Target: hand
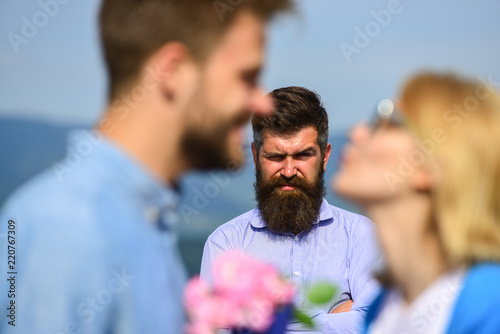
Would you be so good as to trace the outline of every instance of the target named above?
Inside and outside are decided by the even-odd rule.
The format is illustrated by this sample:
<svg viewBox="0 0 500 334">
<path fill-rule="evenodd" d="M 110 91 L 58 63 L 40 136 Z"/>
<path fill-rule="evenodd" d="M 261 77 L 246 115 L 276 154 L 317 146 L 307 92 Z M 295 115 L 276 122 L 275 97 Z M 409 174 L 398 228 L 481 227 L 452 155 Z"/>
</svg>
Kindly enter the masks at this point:
<svg viewBox="0 0 500 334">
<path fill-rule="evenodd" d="M 331 314 L 346 312 L 352 311 L 351 310 L 353 303 L 353 301 L 352 300 L 348 300 L 336 306 L 330 313 Z"/>
</svg>

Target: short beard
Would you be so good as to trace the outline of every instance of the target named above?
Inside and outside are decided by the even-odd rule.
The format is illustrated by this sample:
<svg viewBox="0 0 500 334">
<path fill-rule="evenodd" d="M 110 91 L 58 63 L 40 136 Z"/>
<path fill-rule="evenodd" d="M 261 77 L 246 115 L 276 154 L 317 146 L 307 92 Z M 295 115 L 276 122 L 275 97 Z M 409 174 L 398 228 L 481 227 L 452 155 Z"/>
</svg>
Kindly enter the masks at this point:
<svg viewBox="0 0 500 334">
<path fill-rule="evenodd" d="M 203 110 L 205 104 L 200 93 L 197 93 L 194 98 L 186 113 L 186 131 L 182 134 L 180 142 L 180 149 L 189 166 L 194 169 L 204 170 L 217 169 L 236 169 L 242 166 L 244 160 L 242 147 L 239 156 L 232 156 L 229 140 L 230 133 L 233 128 L 237 126 L 241 126 L 248 122 L 251 114 L 249 112 L 236 114 L 233 117 L 224 119 L 218 117 L 214 110 Z"/>
<path fill-rule="evenodd" d="M 227 169 L 231 161 L 228 150 L 228 143 L 229 129 L 230 125 L 225 123 L 221 123 L 211 128 L 194 126 L 186 130 L 181 139 L 181 150 L 189 165 L 194 169 L 206 170 L 213 169 Z"/>
<path fill-rule="evenodd" d="M 273 178 L 269 180 L 263 180 L 260 165 L 257 161 L 256 176 L 256 181 L 254 187 L 261 218 L 265 223 L 269 229 L 276 233 L 297 235 L 303 232 L 308 232 L 312 227 L 314 222 L 318 221 L 321 205 L 326 192 L 324 181 L 324 171 L 321 165 L 318 171 L 316 182 L 310 183 L 296 176 L 288 179 L 282 176 Z M 280 189 L 284 185 L 291 185 L 297 188 L 287 191 Z"/>
</svg>

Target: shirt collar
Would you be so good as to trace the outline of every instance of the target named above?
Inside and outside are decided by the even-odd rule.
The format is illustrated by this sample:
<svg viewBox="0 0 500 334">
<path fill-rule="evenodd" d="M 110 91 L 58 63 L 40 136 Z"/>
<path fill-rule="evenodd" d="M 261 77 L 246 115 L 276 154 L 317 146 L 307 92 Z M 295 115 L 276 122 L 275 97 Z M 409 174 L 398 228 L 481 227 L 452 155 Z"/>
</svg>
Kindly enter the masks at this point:
<svg viewBox="0 0 500 334">
<path fill-rule="evenodd" d="M 136 205 L 143 213 L 144 219 L 152 223 L 159 223 L 159 228 L 167 228 L 171 225 L 177 222 L 176 208 L 179 202 L 179 195 L 166 181 L 162 180 L 151 172 L 138 161 L 128 154 L 124 149 L 97 130 L 77 130 L 69 133 L 69 145 L 77 152 L 85 145 L 91 145 L 92 150 L 87 157 L 83 156 L 82 160 L 88 158 L 99 165 L 99 167 L 108 170 L 118 182 L 125 192 L 119 195 L 128 197 L 132 205 Z"/>
<path fill-rule="evenodd" d="M 330 206 L 324 197 L 320 208 L 319 218 L 317 221 L 313 222 L 313 224 L 317 224 L 320 222 L 328 220 L 334 217 Z M 261 218 L 258 209 L 255 209 L 252 217 L 250 220 L 250 224 L 255 228 L 265 228 L 267 227 L 265 223 Z"/>
</svg>

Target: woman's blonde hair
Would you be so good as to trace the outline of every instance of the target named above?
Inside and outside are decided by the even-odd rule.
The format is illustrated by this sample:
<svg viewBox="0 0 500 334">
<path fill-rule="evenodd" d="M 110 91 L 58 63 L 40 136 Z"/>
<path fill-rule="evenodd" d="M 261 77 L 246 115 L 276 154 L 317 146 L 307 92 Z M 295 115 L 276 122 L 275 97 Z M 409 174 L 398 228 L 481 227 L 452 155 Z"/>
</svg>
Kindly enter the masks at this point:
<svg viewBox="0 0 500 334">
<path fill-rule="evenodd" d="M 424 73 L 413 77 L 405 86 L 401 95 L 401 108 L 409 120 L 409 126 L 416 136 L 429 158 L 430 166 L 436 173 L 436 183 L 431 191 L 433 210 L 433 222 L 436 226 L 444 251 L 451 265 L 468 264 L 480 261 L 500 261 L 500 96 L 491 86 L 465 79 L 449 74 Z"/>
</svg>

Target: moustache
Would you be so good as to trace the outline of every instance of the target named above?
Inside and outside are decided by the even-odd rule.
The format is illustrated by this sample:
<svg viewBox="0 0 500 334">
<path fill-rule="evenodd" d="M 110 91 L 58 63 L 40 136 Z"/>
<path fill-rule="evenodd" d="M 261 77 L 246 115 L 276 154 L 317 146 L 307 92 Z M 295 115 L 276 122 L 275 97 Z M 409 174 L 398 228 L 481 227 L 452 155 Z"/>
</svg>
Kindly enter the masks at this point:
<svg viewBox="0 0 500 334">
<path fill-rule="evenodd" d="M 265 182 L 266 187 L 271 188 L 279 188 L 283 186 L 292 186 L 298 189 L 305 190 L 309 184 L 308 183 L 308 182 L 295 176 L 291 178 L 287 178 L 283 176 L 278 176 L 280 177 L 275 177 Z"/>
</svg>

